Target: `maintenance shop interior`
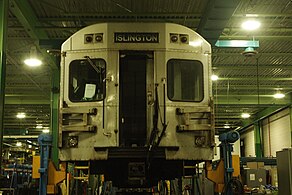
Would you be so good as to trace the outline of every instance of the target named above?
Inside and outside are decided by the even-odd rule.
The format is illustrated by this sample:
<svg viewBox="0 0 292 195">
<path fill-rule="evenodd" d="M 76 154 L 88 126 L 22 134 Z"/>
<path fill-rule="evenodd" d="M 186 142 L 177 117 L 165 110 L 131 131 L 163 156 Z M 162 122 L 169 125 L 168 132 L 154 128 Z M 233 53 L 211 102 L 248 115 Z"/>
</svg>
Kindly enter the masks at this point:
<svg viewBox="0 0 292 195">
<path fill-rule="evenodd" d="M 0 195 L 44 195 L 48 194 L 69 195 L 126 195 L 130 194 L 165 195 L 215 195 L 257 194 L 292 195 L 292 46 L 292 1 L 288 0 L 91 0 L 0 0 L 0 176 Z"/>
</svg>

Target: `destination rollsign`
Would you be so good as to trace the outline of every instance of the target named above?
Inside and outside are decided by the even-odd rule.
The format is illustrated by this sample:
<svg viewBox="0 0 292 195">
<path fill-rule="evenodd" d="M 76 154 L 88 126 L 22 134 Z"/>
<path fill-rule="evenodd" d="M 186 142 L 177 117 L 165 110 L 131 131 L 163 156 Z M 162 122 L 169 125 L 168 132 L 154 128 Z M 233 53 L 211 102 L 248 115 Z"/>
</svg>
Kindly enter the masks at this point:
<svg viewBox="0 0 292 195">
<path fill-rule="evenodd" d="M 145 33 L 127 32 L 118 32 L 114 33 L 114 42 L 117 43 L 159 43 L 159 33 Z"/>
</svg>

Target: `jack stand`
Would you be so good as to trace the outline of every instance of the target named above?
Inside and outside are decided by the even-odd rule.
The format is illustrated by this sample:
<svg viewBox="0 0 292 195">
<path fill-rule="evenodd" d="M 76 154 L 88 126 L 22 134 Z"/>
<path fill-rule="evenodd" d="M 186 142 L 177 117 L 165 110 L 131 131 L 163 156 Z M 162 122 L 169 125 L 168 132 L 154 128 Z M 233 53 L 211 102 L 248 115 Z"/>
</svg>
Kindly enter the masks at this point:
<svg viewBox="0 0 292 195">
<path fill-rule="evenodd" d="M 42 134 L 38 137 L 38 141 L 40 146 L 40 166 L 39 170 L 40 176 L 39 191 L 39 195 L 46 195 L 47 193 L 48 175 L 48 167 L 49 153 L 50 147 L 52 144 L 52 136 L 47 134 Z"/>
<path fill-rule="evenodd" d="M 234 171 L 233 167 L 232 166 L 232 156 L 231 152 L 233 151 L 233 143 L 237 141 L 240 137 L 239 133 L 236 131 L 232 131 L 230 132 L 224 133 L 219 136 L 219 141 L 221 141 L 220 147 L 221 149 L 224 161 L 224 170 L 225 168 L 224 175 L 224 189 L 226 195 L 233 195 L 233 189 L 228 187 L 230 186 L 229 185 L 232 181 L 232 175 Z"/>
</svg>

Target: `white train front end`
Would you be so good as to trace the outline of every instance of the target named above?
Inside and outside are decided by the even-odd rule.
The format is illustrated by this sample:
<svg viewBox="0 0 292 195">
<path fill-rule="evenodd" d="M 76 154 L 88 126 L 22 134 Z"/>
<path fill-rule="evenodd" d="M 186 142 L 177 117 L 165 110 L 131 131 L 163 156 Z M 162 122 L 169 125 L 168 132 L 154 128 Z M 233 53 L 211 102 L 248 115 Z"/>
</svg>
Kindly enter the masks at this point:
<svg viewBox="0 0 292 195">
<path fill-rule="evenodd" d="M 91 173 L 104 173 L 107 180 L 112 180 L 116 186 L 151 186 L 159 179 L 170 179 L 184 175 L 183 165 L 187 162 L 195 163 L 212 159 L 214 143 L 214 120 L 211 95 L 211 83 L 210 79 L 211 65 L 211 46 L 199 35 L 190 29 L 180 25 L 167 23 L 104 23 L 89 26 L 72 35 L 62 46 L 59 133 L 59 160 L 79 162 L 90 161 Z"/>
</svg>

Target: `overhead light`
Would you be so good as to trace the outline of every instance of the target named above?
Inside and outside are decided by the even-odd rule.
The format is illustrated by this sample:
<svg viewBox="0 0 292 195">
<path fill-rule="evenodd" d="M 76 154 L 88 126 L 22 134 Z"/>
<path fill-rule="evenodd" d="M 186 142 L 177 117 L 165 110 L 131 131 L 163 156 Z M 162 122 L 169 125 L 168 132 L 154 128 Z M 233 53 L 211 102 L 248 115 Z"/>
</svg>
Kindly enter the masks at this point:
<svg viewBox="0 0 292 195">
<path fill-rule="evenodd" d="M 16 116 L 16 117 L 21 119 L 26 117 L 25 113 L 18 113 Z"/>
<path fill-rule="evenodd" d="M 49 133 L 51 131 L 47 128 L 45 129 L 43 129 L 42 132 L 45 133 Z"/>
<path fill-rule="evenodd" d="M 250 114 L 246 113 L 242 113 L 241 116 L 243 118 L 249 118 L 250 116 Z"/>
<path fill-rule="evenodd" d="M 32 145 L 28 145 L 28 148 L 32 148 Z"/>
<path fill-rule="evenodd" d="M 35 46 L 32 46 L 30 50 L 30 54 L 29 58 L 25 59 L 24 62 L 25 64 L 29 66 L 34 67 L 42 65 L 42 61 L 38 58 L 37 54 L 37 50 Z"/>
<path fill-rule="evenodd" d="M 258 17 L 258 14 L 247 14 L 244 16 L 249 17 Z"/>
<path fill-rule="evenodd" d="M 22 145 L 22 143 L 21 142 L 17 142 L 16 145 L 17 147 L 21 147 Z"/>
<path fill-rule="evenodd" d="M 280 99 L 285 97 L 285 94 L 278 92 L 272 96 L 275 97 L 273 98 Z"/>
<path fill-rule="evenodd" d="M 31 67 L 36 67 L 42 65 L 42 61 L 36 58 L 30 58 L 25 60 L 24 59 L 24 63 L 27 65 Z"/>
<path fill-rule="evenodd" d="M 218 80 L 219 77 L 216 75 L 212 75 L 211 78 L 212 81 L 214 81 Z"/>
<path fill-rule="evenodd" d="M 224 124 L 224 126 L 222 126 L 226 129 L 229 129 L 230 127 L 230 125 L 228 124 Z"/>
<path fill-rule="evenodd" d="M 251 30 L 255 30 L 259 28 L 261 24 L 259 21 L 255 20 L 248 20 L 244 22 L 243 22 L 241 26 L 243 29 L 253 31 Z"/>
<path fill-rule="evenodd" d="M 252 47 L 247 47 L 241 54 L 247 57 L 251 57 L 256 55 L 258 52 Z"/>
<path fill-rule="evenodd" d="M 41 125 L 37 125 L 36 128 L 38 129 L 42 129 L 44 127 Z"/>
</svg>

